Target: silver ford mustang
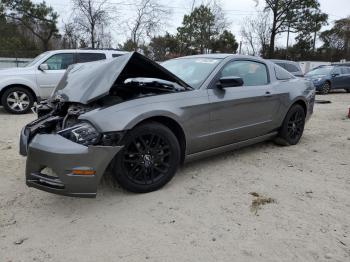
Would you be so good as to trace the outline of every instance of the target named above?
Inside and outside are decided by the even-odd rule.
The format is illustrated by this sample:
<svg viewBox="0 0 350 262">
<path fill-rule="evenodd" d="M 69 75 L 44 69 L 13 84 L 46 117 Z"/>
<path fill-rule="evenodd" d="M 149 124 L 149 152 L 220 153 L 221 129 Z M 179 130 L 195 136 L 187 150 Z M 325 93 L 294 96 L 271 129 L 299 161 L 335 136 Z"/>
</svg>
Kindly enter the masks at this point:
<svg viewBox="0 0 350 262">
<path fill-rule="evenodd" d="M 20 145 L 20 154 L 27 156 L 26 173 L 26 182 L 28 186 L 57 194 L 84 197 L 95 197 L 98 183 L 106 170 L 110 170 L 117 182 L 124 188 L 133 192 L 149 192 L 159 189 L 172 179 L 179 165 L 184 162 L 267 140 L 274 139 L 282 145 L 294 145 L 298 143 L 303 133 L 305 122 L 313 112 L 315 89 L 311 82 L 293 76 L 280 67 L 268 61 L 255 57 L 226 54 L 216 54 L 192 56 L 170 60 L 160 65 L 135 52 L 121 56 L 113 60 L 73 65 L 69 68 L 57 87 L 51 99 L 43 102 L 35 108 L 39 118 L 25 126 L 21 132 Z"/>
</svg>

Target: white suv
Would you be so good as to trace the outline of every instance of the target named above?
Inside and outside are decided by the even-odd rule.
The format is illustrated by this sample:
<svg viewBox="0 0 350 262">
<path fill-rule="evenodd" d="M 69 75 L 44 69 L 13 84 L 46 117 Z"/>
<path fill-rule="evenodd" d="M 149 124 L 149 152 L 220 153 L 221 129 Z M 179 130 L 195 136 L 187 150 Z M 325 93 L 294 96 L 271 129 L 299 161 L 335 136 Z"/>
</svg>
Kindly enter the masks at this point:
<svg viewBox="0 0 350 262">
<path fill-rule="evenodd" d="M 109 50 L 97 50 L 81 49 L 67 50 L 56 50 L 43 53 L 38 56 L 24 67 L 20 68 L 16 68 L 0 69 L 0 99 L 1 103 L 8 112 L 16 114 L 21 114 L 29 112 L 34 103 L 49 97 L 65 72 L 68 66 L 75 63 L 80 63 L 89 62 L 106 59 L 112 59 L 128 52 Z"/>
</svg>

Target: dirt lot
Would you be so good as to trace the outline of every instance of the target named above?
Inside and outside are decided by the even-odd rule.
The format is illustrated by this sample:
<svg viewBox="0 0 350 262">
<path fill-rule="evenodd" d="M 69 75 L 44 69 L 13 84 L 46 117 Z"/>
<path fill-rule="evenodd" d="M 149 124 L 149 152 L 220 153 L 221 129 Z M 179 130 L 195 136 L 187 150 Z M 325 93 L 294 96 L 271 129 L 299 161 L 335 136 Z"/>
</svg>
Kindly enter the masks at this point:
<svg viewBox="0 0 350 262">
<path fill-rule="evenodd" d="M 166 187 L 157 192 L 142 195 L 132 194 L 107 184 L 100 185 L 97 199 L 79 199 L 58 196 L 25 187 L 24 180 L 25 158 L 18 155 L 18 134 L 22 126 L 35 117 L 31 114 L 23 116 L 8 115 L 0 108 L 0 226 L 0 261 L 177 261 L 299 261 L 350 261 L 350 120 L 345 117 L 350 100 L 350 94 L 339 93 L 317 98 L 331 100 L 332 104 L 316 104 L 314 117 L 308 122 L 301 144 L 293 147 L 280 147 L 268 142 L 186 165 Z M 253 201 L 258 205 L 260 200 L 270 202 L 262 206 L 251 206 Z"/>
</svg>

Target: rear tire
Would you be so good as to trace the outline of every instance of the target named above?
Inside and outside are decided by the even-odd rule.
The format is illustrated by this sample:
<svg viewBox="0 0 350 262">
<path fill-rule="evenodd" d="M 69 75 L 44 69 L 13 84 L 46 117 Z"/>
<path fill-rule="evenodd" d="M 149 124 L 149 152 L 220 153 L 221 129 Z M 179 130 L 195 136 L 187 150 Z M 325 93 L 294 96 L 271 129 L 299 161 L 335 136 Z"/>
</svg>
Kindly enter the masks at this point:
<svg viewBox="0 0 350 262">
<path fill-rule="evenodd" d="M 292 106 L 290 110 L 288 112 L 284 120 L 281 128 L 279 132 L 279 135 L 275 141 L 278 144 L 286 146 L 292 145 L 296 145 L 300 140 L 303 134 L 305 123 L 305 112 L 302 106 L 297 104 Z"/>
<path fill-rule="evenodd" d="M 12 87 L 5 91 L 1 99 L 1 103 L 6 111 L 13 114 L 24 114 L 30 112 L 31 109 L 34 103 L 34 98 L 32 94 L 28 89 L 21 87 Z"/>
<path fill-rule="evenodd" d="M 329 93 L 331 89 L 331 85 L 327 80 L 322 86 L 320 92 L 320 93 L 324 95 Z"/>
<path fill-rule="evenodd" d="M 169 182 L 175 174 L 180 163 L 180 146 L 176 137 L 170 129 L 163 125 L 155 122 L 150 122 L 136 127 L 126 134 L 121 143 L 124 147 L 117 155 L 112 165 L 114 178 L 116 179 L 120 186 L 129 191 L 137 193 L 145 193 L 154 191 L 159 189 Z"/>
</svg>

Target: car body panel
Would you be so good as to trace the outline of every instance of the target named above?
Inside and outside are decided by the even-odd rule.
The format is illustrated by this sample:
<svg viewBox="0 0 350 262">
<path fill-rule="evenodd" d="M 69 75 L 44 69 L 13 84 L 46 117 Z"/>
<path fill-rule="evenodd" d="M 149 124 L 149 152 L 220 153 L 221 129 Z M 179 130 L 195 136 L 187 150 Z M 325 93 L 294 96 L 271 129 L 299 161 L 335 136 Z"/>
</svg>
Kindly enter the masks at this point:
<svg viewBox="0 0 350 262">
<path fill-rule="evenodd" d="M 114 104 L 93 109 L 80 115 L 77 120 L 88 122 L 102 134 L 113 132 L 127 132 L 145 120 L 156 119 L 168 119 L 178 124 L 184 133 L 185 141 L 185 148 L 184 157 L 186 161 L 231 149 L 272 138 L 276 135 L 288 111 L 294 103 L 298 103 L 306 108 L 307 120 L 312 114 L 315 96 L 315 88 L 309 80 L 292 77 L 287 80 L 277 80 L 274 69 L 276 65 L 271 62 L 255 57 L 215 54 L 213 55 L 203 55 L 197 57 L 220 57 L 222 60 L 198 89 L 187 88 L 180 91 L 144 96 Z M 105 152 L 101 147 L 89 147 L 72 145 L 72 151 L 62 152 L 58 149 L 54 152 L 55 145 L 51 141 L 59 142 L 56 135 L 36 135 L 32 141 L 26 139 L 26 133 L 22 131 L 21 148 L 28 148 L 28 160 L 29 164 L 27 180 L 31 173 L 36 173 L 42 166 L 51 165 L 62 176 L 66 176 L 59 168 L 69 169 L 74 164 L 66 155 L 76 157 L 77 161 L 86 161 L 73 153 L 76 147 L 76 153 L 87 157 L 88 162 L 83 162 L 85 166 L 91 163 L 100 167 L 99 171 L 105 169 L 121 147 L 107 148 Z M 218 88 L 216 84 L 222 69 L 228 62 L 246 60 L 265 64 L 268 70 L 269 83 L 265 85 L 251 86 L 229 87 L 224 89 Z M 112 74 L 111 79 L 99 85 L 98 80 L 100 76 L 98 68 L 105 69 L 110 63 L 96 62 L 93 67 L 97 73 L 97 80 L 90 78 L 99 87 L 94 94 L 90 92 L 75 94 L 78 90 L 82 90 L 80 86 L 75 90 L 63 90 L 60 95 L 71 102 L 88 103 L 104 96 L 109 96 L 112 80 L 117 81 L 122 71 L 121 67 L 125 68 L 133 55 L 132 54 L 119 59 L 125 63 L 119 63 L 119 69 L 107 71 Z M 163 74 L 164 80 L 171 80 L 184 87 L 188 84 L 159 66 L 154 66 L 154 75 Z M 82 194 L 81 187 L 76 184 L 63 194 L 68 195 L 72 192 Z M 77 68 L 88 75 L 94 72 L 78 65 L 72 69 Z M 61 145 L 77 144 L 66 139 Z M 60 168 L 54 163 L 54 159 L 59 159 Z M 153 66 L 153 62 L 146 60 L 149 67 Z M 66 73 L 66 78 L 70 77 L 71 71 Z M 71 183 L 67 179 L 61 178 L 67 183 Z M 101 159 L 105 162 L 99 166 Z M 87 193 L 91 194 L 91 187 Z M 54 192 L 59 194 L 63 192 Z M 85 84 L 84 80 L 81 85 Z M 29 141 L 28 145 L 25 141 Z"/>
<path fill-rule="evenodd" d="M 35 93 L 37 97 L 41 97 L 41 92 L 38 87 L 37 85 L 36 76 L 33 72 L 32 68 L 15 68 L 13 69 L 0 69 L 0 92 L 5 88 L 9 86 L 16 85 L 20 85 L 28 87 Z"/>
</svg>

